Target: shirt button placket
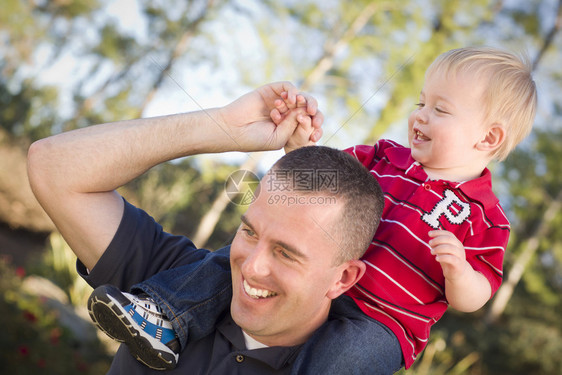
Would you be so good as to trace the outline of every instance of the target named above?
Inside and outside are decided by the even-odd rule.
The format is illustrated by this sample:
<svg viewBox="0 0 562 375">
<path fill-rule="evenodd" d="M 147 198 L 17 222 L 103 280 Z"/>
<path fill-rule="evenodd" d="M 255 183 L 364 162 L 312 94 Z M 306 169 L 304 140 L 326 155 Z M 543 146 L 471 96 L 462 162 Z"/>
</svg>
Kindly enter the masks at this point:
<svg viewBox="0 0 562 375">
<path fill-rule="evenodd" d="M 239 354 L 237 355 L 236 355 L 235 359 L 237 363 L 242 363 L 245 359 L 245 357 L 243 355 Z"/>
</svg>

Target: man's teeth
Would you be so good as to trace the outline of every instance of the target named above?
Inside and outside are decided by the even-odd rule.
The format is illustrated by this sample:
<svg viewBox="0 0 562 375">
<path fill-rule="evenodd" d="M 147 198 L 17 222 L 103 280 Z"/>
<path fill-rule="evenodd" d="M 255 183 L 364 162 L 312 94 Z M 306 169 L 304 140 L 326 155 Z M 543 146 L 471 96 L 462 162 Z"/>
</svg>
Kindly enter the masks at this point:
<svg viewBox="0 0 562 375">
<path fill-rule="evenodd" d="M 244 280 L 243 283 L 244 288 L 246 293 L 251 297 L 256 299 L 261 298 L 265 298 L 277 295 L 277 293 L 268 290 L 262 289 L 257 289 L 252 287 L 248 284 L 246 280 Z"/>
</svg>

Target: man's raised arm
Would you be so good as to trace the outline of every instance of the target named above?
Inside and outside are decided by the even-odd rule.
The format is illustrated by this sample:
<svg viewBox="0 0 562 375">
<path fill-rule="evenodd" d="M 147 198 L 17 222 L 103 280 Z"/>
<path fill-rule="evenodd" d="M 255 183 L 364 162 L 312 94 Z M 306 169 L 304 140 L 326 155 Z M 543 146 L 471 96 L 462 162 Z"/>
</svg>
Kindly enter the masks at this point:
<svg viewBox="0 0 562 375">
<path fill-rule="evenodd" d="M 109 244 L 117 230 L 123 213 L 123 201 L 115 190 L 160 163 L 180 157 L 203 153 L 238 151 L 272 150 L 283 147 L 295 129 L 296 124 L 276 125 L 271 120 L 270 114 L 275 107 L 274 103 L 285 90 L 293 99 L 299 91 L 287 81 L 260 87 L 224 107 L 182 114 L 124 121 L 93 126 L 57 135 L 37 141 L 30 147 L 28 155 L 28 173 L 31 187 L 37 199 L 78 257 L 87 268 L 93 268 Z M 321 122 L 322 118 L 316 114 L 316 101 L 309 97 L 307 112 Z"/>
</svg>

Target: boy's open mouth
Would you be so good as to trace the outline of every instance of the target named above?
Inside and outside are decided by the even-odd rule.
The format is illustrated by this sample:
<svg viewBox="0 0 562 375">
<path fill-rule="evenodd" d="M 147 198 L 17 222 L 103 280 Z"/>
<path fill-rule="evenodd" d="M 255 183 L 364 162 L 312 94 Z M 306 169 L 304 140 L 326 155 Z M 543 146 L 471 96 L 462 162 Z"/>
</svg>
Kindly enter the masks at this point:
<svg viewBox="0 0 562 375">
<path fill-rule="evenodd" d="M 414 135 L 416 140 L 425 141 L 430 140 L 425 134 L 420 131 L 416 129 L 414 129 Z"/>
</svg>

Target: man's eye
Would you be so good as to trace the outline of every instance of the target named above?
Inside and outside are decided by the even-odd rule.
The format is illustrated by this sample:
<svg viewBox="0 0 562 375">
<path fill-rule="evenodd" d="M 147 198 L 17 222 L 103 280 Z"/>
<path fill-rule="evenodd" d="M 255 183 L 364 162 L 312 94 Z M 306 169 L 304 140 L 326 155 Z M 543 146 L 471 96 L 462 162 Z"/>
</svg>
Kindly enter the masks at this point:
<svg viewBox="0 0 562 375">
<path fill-rule="evenodd" d="M 284 258 L 290 261 L 294 261 L 294 260 L 285 250 L 281 249 L 280 248 L 279 252 L 283 258 Z"/>
<path fill-rule="evenodd" d="M 248 228 L 242 228 L 242 232 L 246 233 L 244 234 L 250 237 L 254 237 L 255 236 L 255 232 L 252 230 Z"/>
</svg>

